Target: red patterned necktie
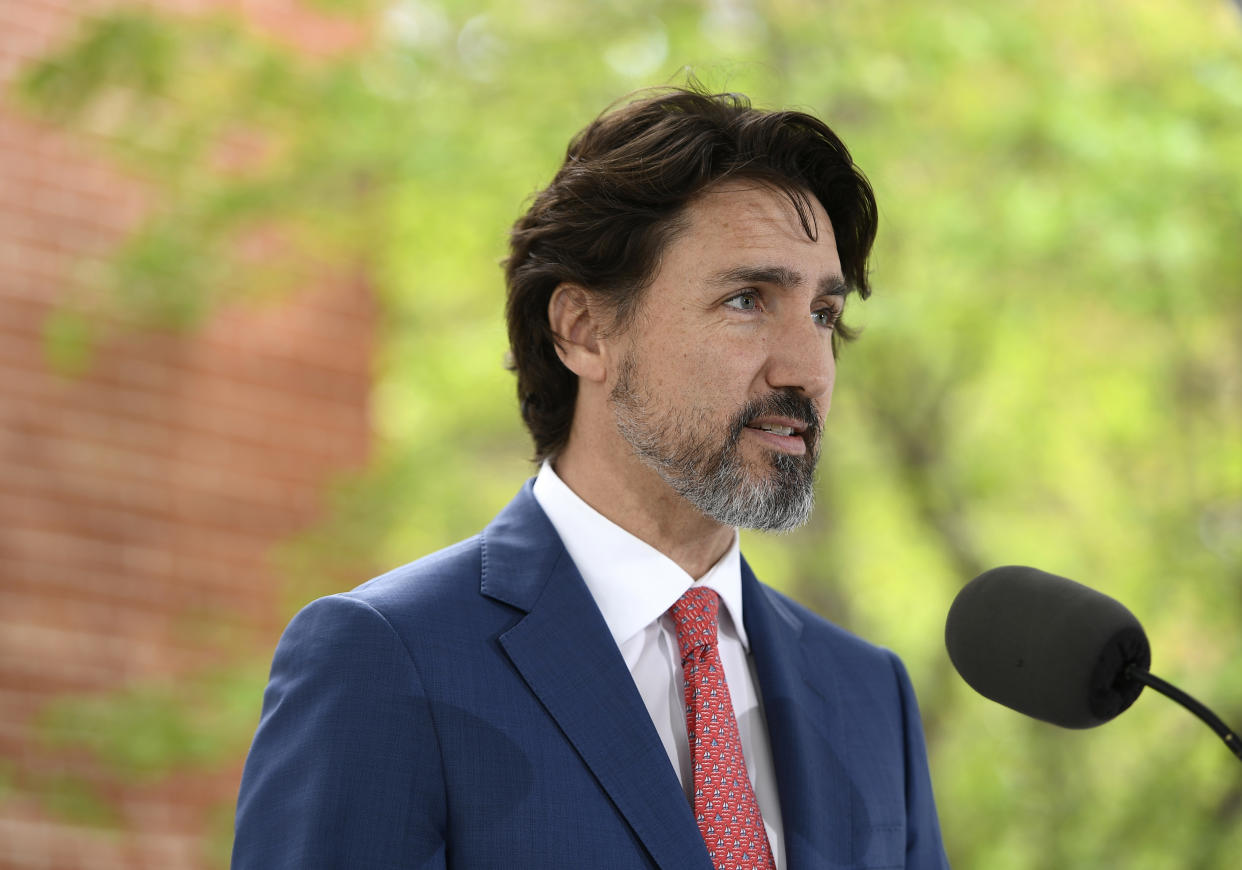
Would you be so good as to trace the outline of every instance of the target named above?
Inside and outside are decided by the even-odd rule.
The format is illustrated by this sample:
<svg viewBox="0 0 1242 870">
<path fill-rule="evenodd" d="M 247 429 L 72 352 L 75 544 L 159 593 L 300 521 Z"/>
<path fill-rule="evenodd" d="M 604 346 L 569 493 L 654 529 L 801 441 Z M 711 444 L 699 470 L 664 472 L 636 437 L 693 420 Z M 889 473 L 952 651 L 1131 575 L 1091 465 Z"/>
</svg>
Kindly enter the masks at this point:
<svg viewBox="0 0 1242 870">
<path fill-rule="evenodd" d="M 717 618 L 719 599 L 714 589 L 696 586 L 687 591 L 669 610 L 675 622 L 684 670 L 686 718 L 693 773 L 693 810 L 716 870 L 773 870 L 775 865 L 755 795 L 747 774 L 734 709 L 717 649 Z"/>
</svg>

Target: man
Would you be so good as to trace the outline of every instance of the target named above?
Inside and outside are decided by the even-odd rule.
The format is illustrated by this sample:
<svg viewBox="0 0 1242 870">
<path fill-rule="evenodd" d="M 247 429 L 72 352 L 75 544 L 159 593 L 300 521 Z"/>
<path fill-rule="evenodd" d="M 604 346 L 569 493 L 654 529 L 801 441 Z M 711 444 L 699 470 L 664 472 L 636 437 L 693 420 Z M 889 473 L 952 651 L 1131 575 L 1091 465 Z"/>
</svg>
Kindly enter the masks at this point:
<svg viewBox="0 0 1242 870">
<path fill-rule="evenodd" d="M 901 663 L 757 582 L 737 551 L 737 526 L 787 530 L 805 521 L 811 509 L 813 473 L 835 375 L 834 346 L 847 293 L 868 294 L 866 262 L 877 224 L 873 193 L 834 133 L 810 115 L 753 111 L 742 97 L 670 89 L 605 114 L 574 139 L 560 172 L 515 227 L 507 269 L 510 339 L 523 415 L 543 464 L 537 476 L 480 535 L 302 610 L 281 638 L 239 798 L 234 868 L 665 868 L 946 868 L 914 697 Z"/>
</svg>

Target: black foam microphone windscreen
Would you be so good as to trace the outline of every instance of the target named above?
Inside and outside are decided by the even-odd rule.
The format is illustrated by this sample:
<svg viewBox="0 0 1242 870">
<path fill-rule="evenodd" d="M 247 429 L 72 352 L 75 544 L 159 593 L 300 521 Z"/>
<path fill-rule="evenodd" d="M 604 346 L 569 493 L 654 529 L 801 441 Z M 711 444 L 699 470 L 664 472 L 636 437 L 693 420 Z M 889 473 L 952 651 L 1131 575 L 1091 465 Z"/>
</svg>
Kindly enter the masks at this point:
<svg viewBox="0 0 1242 870">
<path fill-rule="evenodd" d="M 946 624 L 946 645 L 953 664 L 967 683 L 986 697 L 1029 716 L 1067 728 L 1086 728 L 1105 723 L 1130 707 L 1144 686 L 1125 672 L 1131 664 L 1146 672 L 1150 664 L 1150 647 L 1139 621 L 1119 602 L 1079 583 L 1029 567 L 1008 566 L 991 569 L 968 583 L 953 601 Z"/>
</svg>

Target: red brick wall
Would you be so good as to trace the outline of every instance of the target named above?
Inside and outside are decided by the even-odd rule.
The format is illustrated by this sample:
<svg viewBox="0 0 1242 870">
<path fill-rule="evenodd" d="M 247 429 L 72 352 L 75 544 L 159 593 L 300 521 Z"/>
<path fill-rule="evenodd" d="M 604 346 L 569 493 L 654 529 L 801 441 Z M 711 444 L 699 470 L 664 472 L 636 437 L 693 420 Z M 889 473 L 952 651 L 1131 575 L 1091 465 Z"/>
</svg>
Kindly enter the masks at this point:
<svg viewBox="0 0 1242 870">
<path fill-rule="evenodd" d="M 171 676 L 194 674 L 224 657 L 218 632 L 210 643 L 193 626 L 206 621 L 223 631 L 230 648 L 270 652 L 282 618 L 277 605 L 280 580 L 269 561 L 272 547 L 322 514 L 321 487 L 333 474 L 362 465 L 369 446 L 368 389 L 375 311 L 362 281 L 316 287 L 269 308 L 225 311 L 191 334 L 115 334 L 101 345 L 87 374 L 72 380 L 50 370 L 41 341 L 45 319 L 68 290 L 84 259 L 102 257 L 142 215 L 150 192 L 117 172 L 89 142 L 33 121 L 15 110 L 7 97 L 0 97 L 0 759 L 0 868 L 205 868 L 204 834 L 236 792 L 240 757 L 215 770 L 184 772 L 128 783 L 81 751 L 51 748 L 38 738 L 38 713 L 63 693 L 106 692 Z M 1 0 L 0 5 L 0 93 L 7 93 L 19 68 L 68 37 L 79 15 L 117 4 L 89 0 Z M 183 2 L 161 4 L 192 11 L 221 6 L 243 8 L 253 21 L 314 52 L 335 51 L 357 35 L 305 12 L 292 1 Z M 117 811 L 111 829 L 75 823 L 47 801 L 47 784 L 64 775 L 94 784 Z"/>
</svg>

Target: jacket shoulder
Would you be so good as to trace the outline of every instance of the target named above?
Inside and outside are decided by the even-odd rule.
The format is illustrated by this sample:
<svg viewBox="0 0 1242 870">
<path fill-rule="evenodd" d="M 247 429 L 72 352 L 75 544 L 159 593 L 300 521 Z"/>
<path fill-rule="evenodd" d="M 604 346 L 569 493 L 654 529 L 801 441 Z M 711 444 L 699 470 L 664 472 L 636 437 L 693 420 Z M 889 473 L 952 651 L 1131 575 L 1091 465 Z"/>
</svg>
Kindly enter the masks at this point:
<svg viewBox="0 0 1242 870">
<path fill-rule="evenodd" d="M 382 613 L 406 605 L 426 604 L 442 599 L 460 598 L 478 594 L 482 563 L 482 536 L 477 534 L 462 541 L 381 574 L 340 595 L 364 602 Z"/>
<path fill-rule="evenodd" d="M 841 653 L 865 659 L 888 660 L 895 655 L 886 648 L 869 641 L 830 621 L 794 599 L 761 582 L 760 587 L 771 603 L 789 619 L 801 628 L 801 639 L 803 643 L 828 646 Z"/>
</svg>

